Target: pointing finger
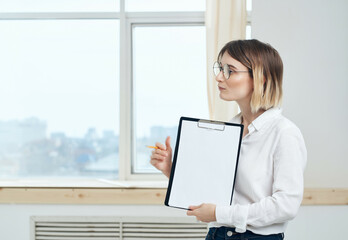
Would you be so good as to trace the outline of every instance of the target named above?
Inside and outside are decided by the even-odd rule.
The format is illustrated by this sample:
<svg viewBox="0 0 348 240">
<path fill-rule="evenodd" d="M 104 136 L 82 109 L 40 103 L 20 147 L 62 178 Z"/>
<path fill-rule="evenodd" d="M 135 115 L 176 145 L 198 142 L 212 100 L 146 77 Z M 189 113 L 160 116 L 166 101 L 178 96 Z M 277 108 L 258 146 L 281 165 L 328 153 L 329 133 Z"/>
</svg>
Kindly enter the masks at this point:
<svg viewBox="0 0 348 240">
<path fill-rule="evenodd" d="M 192 212 L 194 211 L 187 211 L 187 215 L 190 216 L 194 216 L 196 215 Z"/>
<path fill-rule="evenodd" d="M 157 141 L 155 146 L 162 150 L 166 150 L 166 146 L 158 142 Z"/>
</svg>

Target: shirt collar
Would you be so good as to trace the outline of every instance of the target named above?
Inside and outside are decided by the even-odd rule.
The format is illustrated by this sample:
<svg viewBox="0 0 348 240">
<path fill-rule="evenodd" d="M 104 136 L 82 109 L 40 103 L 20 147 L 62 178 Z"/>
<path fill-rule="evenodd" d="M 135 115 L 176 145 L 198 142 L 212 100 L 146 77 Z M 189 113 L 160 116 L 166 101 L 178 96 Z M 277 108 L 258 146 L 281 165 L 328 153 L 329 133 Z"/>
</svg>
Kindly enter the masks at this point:
<svg viewBox="0 0 348 240">
<path fill-rule="evenodd" d="M 273 107 L 267 110 L 259 116 L 251 123 L 256 130 L 260 130 L 269 120 L 273 119 L 279 115 L 280 113 L 281 115 L 282 109 L 279 107 Z M 229 121 L 233 123 L 241 124 L 241 112 L 238 114 Z"/>
</svg>

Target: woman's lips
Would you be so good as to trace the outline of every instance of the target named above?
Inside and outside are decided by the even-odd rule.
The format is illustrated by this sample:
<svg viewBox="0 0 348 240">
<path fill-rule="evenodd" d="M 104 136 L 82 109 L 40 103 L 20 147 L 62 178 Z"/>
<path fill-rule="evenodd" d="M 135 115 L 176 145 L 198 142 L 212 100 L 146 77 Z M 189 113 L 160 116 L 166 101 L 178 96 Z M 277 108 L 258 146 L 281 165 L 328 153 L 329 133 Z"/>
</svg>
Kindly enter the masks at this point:
<svg viewBox="0 0 348 240">
<path fill-rule="evenodd" d="M 220 91 L 222 91 L 226 89 L 219 86 L 218 87 Z"/>
</svg>

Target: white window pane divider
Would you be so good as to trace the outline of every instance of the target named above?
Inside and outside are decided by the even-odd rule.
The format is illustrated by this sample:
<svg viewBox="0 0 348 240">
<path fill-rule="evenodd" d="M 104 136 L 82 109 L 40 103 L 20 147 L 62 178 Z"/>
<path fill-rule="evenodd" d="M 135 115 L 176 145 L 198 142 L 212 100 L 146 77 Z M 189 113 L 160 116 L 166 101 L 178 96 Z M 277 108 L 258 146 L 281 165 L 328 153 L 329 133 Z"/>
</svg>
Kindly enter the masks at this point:
<svg viewBox="0 0 348 240">
<path fill-rule="evenodd" d="M 130 46 L 129 42 L 131 39 L 127 30 L 126 24 L 125 7 L 125 0 L 120 0 L 120 124 L 119 147 L 119 180 L 127 180 L 127 174 L 129 162 L 131 158 L 130 156 L 131 148 L 131 140 L 129 131 L 131 130 L 131 121 L 130 123 L 131 115 L 131 102 L 128 98 L 130 97 L 131 87 L 131 83 L 126 80 L 130 78 L 130 60 L 129 56 Z"/>
</svg>

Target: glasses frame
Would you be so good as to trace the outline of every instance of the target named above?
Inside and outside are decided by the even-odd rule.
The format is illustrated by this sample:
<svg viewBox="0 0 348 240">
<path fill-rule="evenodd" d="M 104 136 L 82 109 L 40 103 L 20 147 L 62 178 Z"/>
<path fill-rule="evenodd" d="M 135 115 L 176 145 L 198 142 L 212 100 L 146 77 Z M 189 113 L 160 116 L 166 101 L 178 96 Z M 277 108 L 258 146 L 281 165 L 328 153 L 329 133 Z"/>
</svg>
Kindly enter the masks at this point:
<svg viewBox="0 0 348 240">
<path fill-rule="evenodd" d="M 241 71 L 231 70 L 228 65 L 229 64 L 225 64 L 222 66 L 220 65 L 222 64 L 217 61 L 213 63 L 213 71 L 216 77 L 222 71 L 224 76 L 227 81 L 233 73 L 247 72 L 249 73 L 252 71 L 250 70 L 239 70 Z M 219 68 L 219 72 L 217 73 L 215 73 L 215 69 Z"/>
</svg>

